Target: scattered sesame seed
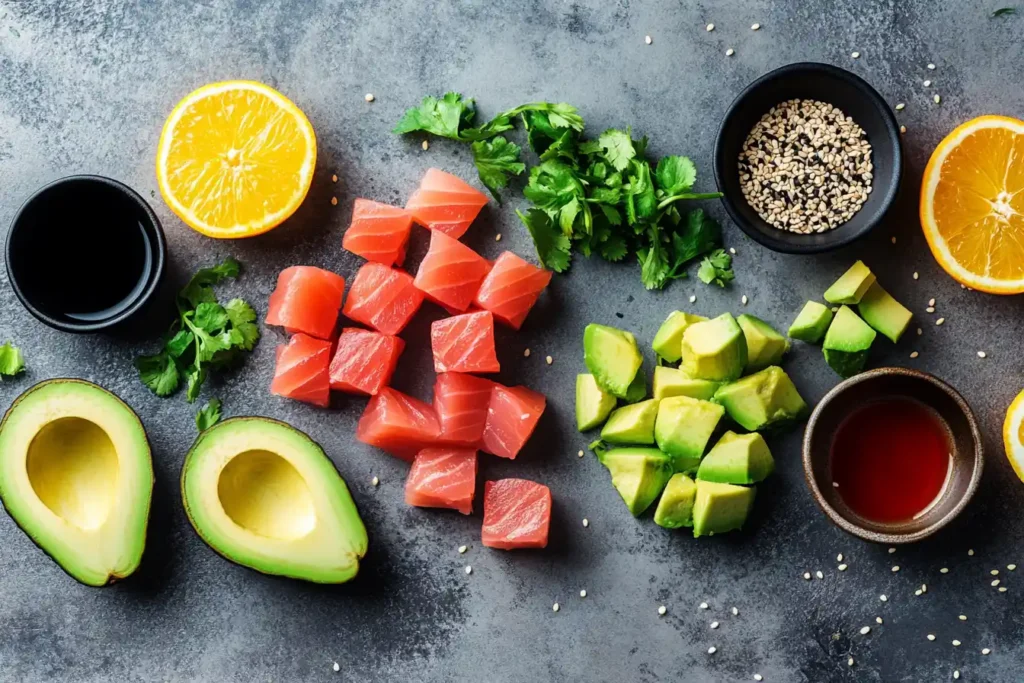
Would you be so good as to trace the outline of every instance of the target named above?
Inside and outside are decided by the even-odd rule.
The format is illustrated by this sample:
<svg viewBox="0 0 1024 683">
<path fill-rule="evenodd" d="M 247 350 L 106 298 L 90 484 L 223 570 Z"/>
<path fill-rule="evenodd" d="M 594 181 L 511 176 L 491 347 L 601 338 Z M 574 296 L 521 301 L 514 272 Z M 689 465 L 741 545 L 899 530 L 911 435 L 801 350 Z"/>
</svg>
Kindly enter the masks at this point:
<svg viewBox="0 0 1024 683">
<path fill-rule="evenodd" d="M 935 308 L 931 306 L 930 306 L 926 308 L 926 312 L 929 313 L 935 313 Z"/>
<path fill-rule="evenodd" d="M 559 602 L 555 602 L 552 607 L 552 611 L 554 612 L 558 612 L 560 608 Z"/>
<path fill-rule="evenodd" d="M 834 306 L 830 309 L 833 313 L 838 312 L 839 308 L 838 306 Z"/>
<path fill-rule="evenodd" d="M 930 70 L 935 70 L 936 66 L 934 63 L 929 63 L 928 65 L 927 63 L 927 68 Z"/>
<path fill-rule="evenodd" d="M 966 615 L 959 615 L 959 617 L 958 617 L 960 621 L 967 621 L 967 619 L 968 619 Z"/>
<path fill-rule="evenodd" d="M 761 681 L 763 680 L 763 676 L 759 673 L 755 673 L 752 678 L 756 681 Z"/>
<path fill-rule="evenodd" d="M 744 294 L 741 298 L 741 302 L 744 306 L 745 305 L 748 303 L 748 297 L 745 295 Z"/>
<path fill-rule="evenodd" d="M 941 102 L 941 98 L 940 95 L 936 94 L 935 96 L 934 94 L 933 100 L 935 104 L 939 104 Z"/>
<path fill-rule="evenodd" d="M 738 616 L 739 612 L 738 608 L 734 607 L 732 607 L 731 612 L 734 616 Z"/>
<path fill-rule="evenodd" d="M 667 608 L 663 605 L 659 606 L 657 611 L 659 615 L 665 615 L 667 611 Z"/>
<path fill-rule="evenodd" d="M 468 548 L 466 545 L 463 545 L 459 546 L 458 551 L 461 555 L 467 552 Z"/>
<path fill-rule="evenodd" d="M 854 661 L 853 657 L 849 657 L 848 662 L 847 662 L 849 667 L 853 667 L 855 662 Z"/>
<path fill-rule="evenodd" d="M 935 306 L 936 304 L 936 300 L 933 298 L 931 298 L 928 303 L 929 306 Z"/>
<path fill-rule="evenodd" d="M 858 59 L 860 57 L 860 53 L 857 51 L 855 51 L 851 53 L 851 57 L 854 59 Z"/>
<path fill-rule="evenodd" d="M 848 567 L 848 565 L 844 563 L 837 566 L 838 571 L 845 571 Z"/>
<path fill-rule="evenodd" d="M 726 51 L 726 56 L 732 56 L 735 54 L 735 50 L 732 48 L 728 48 Z"/>
<path fill-rule="evenodd" d="M 923 86 L 926 87 L 930 87 L 932 82 L 930 81 L 932 80 L 926 80 L 923 82 Z"/>
<path fill-rule="evenodd" d="M 917 333 L 919 336 L 923 334 L 923 329 L 921 328 L 917 328 Z"/>
<path fill-rule="evenodd" d="M 892 244 L 896 244 L 897 240 L 898 239 L 894 236 L 891 237 L 891 242 Z"/>
<path fill-rule="evenodd" d="M 472 574 L 472 568 L 470 565 L 466 565 L 468 566 L 465 566 L 465 573 L 468 575 Z"/>
<path fill-rule="evenodd" d="M 708 654 L 714 654 L 717 652 L 717 648 L 715 646 L 711 646 L 708 650 Z"/>
<path fill-rule="evenodd" d="M 805 572 L 802 577 L 806 580 L 810 580 L 811 579 L 811 575 L 809 572 Z"/>
<path fill-rule="evenodd" d="M 920 589 L 916 589 L 918 590 L 915 590 L 915 596 L 920 596 L 922 595 L 922 591 Z"/>
<path fill-rule="evenodd" d="M 587 592 L 585 589 L 581 589 L 583 590 L 580 590 L 579 594 L 581 598 L 586 598 L 587 596 Z"/>
<path fill-rule="evenodd" d="M 713 621 L 712 623 L 711 621 L 710 628 L 713 629 L 717 629 L 719 626 L 719 622 L 715 621 Z"/>
<path fill-rule="evenodd" d="M 335 174 L 333 174 L 331 180 L 336 183 L 338 180 L 338 176 Z"/>
<path fill-rule="evenodd" d="M 374 476 L 371 481 L 371 484 L 375 487 L 379 485 L 380 481 L 378 477 Z"/>
<path fill-rule="evenodd" d="M 1007 566 L 1007 570 L 1012 571 L 1016 571 L 1014 570 L 1018 567 L 1017 566 L 1016 564 L 1010 564 L 1008 565 Z"/>
<path fill-rule="evenodd" d="M 967 553 L 969 557 L 970 556 L 974 556 L 974 554 L 975 554 L 973 549 L 969 549 Z"/>
<path fill-rule="evenodd" d="M 331 204 L 335 206 L 338 204 L 338 200 L 337 197 L 332 197 L 330 201 L 331 201 Z"/>
<path fill-rule="evenodd" d="M 984 351 L 977 351 L 977 356 L 982 359 L 986 358 L 987 356 L 986 352 Z"/>
<path fill-rule="evenodd" d="M 893 554 L 896 552 L 896 548 L 895 547 L 891 547 L 887 549 L 889 554 Z"/>
<path fill-rule="evenodd" d="M 881 625 L 882 624 L 884 623 L 882 618 L 880 617 L 876 617 L 876 623 Z"/>
<path fill-rule="evenodd" d="M 894 573 L 899 571 L 900 569 L 901 568 L 897 565 L 894 565 L 891 570 Z"/>
<path fill-rule="evenodd" d="M 582 521 L 582 525 L 584 528 L 588 528 L 589 526 L 589 520 L 586 518 L 585 517 Z"/>
<path fill-rule="evenodd" d="M 929 634 L 928 633 L 927 638 L 929 641 L 933 641 L 936 639 L 935 635 L 931 634 Z"/>
<path fill-rule="evenodd" d="M 905 108 L 905 104 L 903 103 L 899 103 L 895 105 L 895 110 L 897 111 L 901 111 Z"/>
<path fill-rule="evenodd" d="M 501 241 L 502 237 L 502 235 L 501 233 L 497 233 L 495 237 L 495 241 Z"/>
<path fill-rule="evenodd" d="M 995 587 L 999 585 L 1000 584 L 1000 580 L 996 579 L 991 582 L 991 586 Z"/>
<path fill-rule="evenodd" d="M 900 132 L 901 134 L 905 134 L 907 131 L 907 129 L 905 125 L 901 125 L 900 128 Z"/>
<path fill-rule="evenodd" d="M 944 567 L 939 570 L 941 574 L 947 574 L 949 571 L 949 569 L 945 567 Z"/>
<path fill-rule="evenodd" d="M 910 354 L 910 358 L 913 359 L 918 357 L 919 356 L 919 352 L 918 351 L 914 351 Z"/>
<path fill-rule="evenodd" d="M 833 480 L 832 485 L 835 488 L 839 488 L 839 483 L 834 481 Z"/>
<path fill-rule="evenodd" d="M 709 609 L 709 607 L 708 603 L 704 602 L 702 602 L 699 606 L 700 609 L 705 610 Z"/>
<path fill-rule="evenodd" d="M 760 29 L 760 25 L 759 23 L 755 23 L 751 25 L 751 30 L 756 31 Z"/>
<path fill-rule="evenodd" d="M 961 645 L 961 641 L 955 639 L 951 642 L 954 647 L 958 647 Z"/>
<path fill-rule="evenodd" d="M 731 247 L 729 249 L 730 254 L 735 255 L 737 253 L 735 248 Z"/>
<path fill-rule="evenodd" d="M 712 23 L 708 23 L 706 27 L 706 31 L 709 32 L 713 31 L 715 27 L 716 26 Z"/>
<path fill-rule="evenodd" d="M 577 456 L 580 458 L 584 457 L 584 452 L 582 449 L 578 451 Z"/>
<path fill-rule="evenodd" d="M 375 96 L 371 93 L 367 93 L 364 97 L 365 101 L 368 102 L 372 102 L 375 100 Z"/>
<path fill-rule="evenodd" d="M 339 672 L 340 670 L 340 665 L 338 662 L 334 662 L 332 666 L 332 670 L 335 672 Z"/>
<path fill-rule="evenodd" d="M 427 140 L 423 140 L 421 146 L 424 151 L 428 150 L 429 148 L 429 141 Z"/>
<path fill-rule="evenodd" d="M 870 626 L 865 626 L 860 629 L 860 634 L 863 635 L 867 635 L 871 630 Z"/>
<path fill-rule="evenodd" d="M 887 602 L 888 599 L 886 595 L 884 594 L 883 594 L 879 596 L 880 601 L 883 602 Z"/>
<path fill-rule="evenodd" d="M 545 360 L 548 365 L 550 365 L 553 363 L 553 359 L 552 356 L 548 355 L 549 356 L 546 356 Z"/>
<path fill-rule="evenodd" d="M 824 578 L 823 574 L 820 570 L 816 572 L 816 576 L 818 579 L 822 579 Z"/>
<path fill-rule="evenodd" d="M 843 560 L 843 554 L 841 553 L 840 552 L 837 556 L 836 561 L 838 562 L 842 562 Z"/>
<path fill-rule="evenodd" d="M 648 45 L 652 44 L 652 39 L 650 35 L 646 35 L 644 41 L 645 39 L 645 43 Z"/>
<path fill-rule="evenodd" d="M 528 348 L 526 348 L 523 353 L 524 357 L 529 357 L 531 353 L 531 350 Z"/>
<path fill-rule="evenodd" d="M 1007 592 L 1008 588 L 1002 586 L 998 588 L 999 593 L 1000 592 Z"/>
<path fill-rule="evenodd" d="M 927 593 L 927 588 L 926 584 L 922 584 L 921 587 L 922 594 L 923 593 Z"/>
<path fill-rule="evenodd" d="M 958 670 L 954 670 L 953 674 L 953 678 L 957 680 L 960 678 L 960 671 Z"/>
<path fill-rule="evenodd" d="M 981 654 L 983 655 L 987 655 L 991 653 L 991 650 L 988 648 L 984 648 L 981 650 Z"/>
<path fill-rule="evenodd" d="M 913 274 L 913 278 L 914 280 L 918 280 L 919 278 L 919 273 L 915 271 Z"/>
<path fill-rule="evenodd" d="M 937 326 L 941 325 L 945 322 L 945 318 L 944 317 L 936 320 L 936 324 Z"/>
<path fill-rule="evenodd" d="M 696 296 L 695 295 L 691 295 L 689 298 L 689 302 L 693 304 L 696 300 Z"/>
<path fill-rule="evenodd" d="M 999 570 L 995 569 L 994 569 L 990 571 L 990 574 L 993 576 L 998 576 L 999 574 Z"/>
</svg>

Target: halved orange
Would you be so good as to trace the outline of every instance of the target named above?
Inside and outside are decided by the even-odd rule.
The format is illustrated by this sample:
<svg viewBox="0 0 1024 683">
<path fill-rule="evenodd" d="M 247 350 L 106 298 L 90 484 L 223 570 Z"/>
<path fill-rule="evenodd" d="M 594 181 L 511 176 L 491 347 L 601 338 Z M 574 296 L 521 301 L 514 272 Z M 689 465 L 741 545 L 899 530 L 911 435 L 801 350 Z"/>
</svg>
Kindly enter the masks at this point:
<svg viewBox="0 0 1024 683">
<path fill-rule="evenodd" d="M 316 161 L 316 139 L 311 124 L 299 108 L 279 92 L 263 84 L 249 81 L 227 81 L 204 86 L 187 95 L 174 109 L 165 123 L 159 142 L 156 164 L 157 178 L 161 193 L 168 206 L 188 225 L 202 234 L 217 238 L 238 238 L 254 236 L 271 230 L 291 215 L 303 201 L 311 184 Z"/>
<path fill-rule="evenodd" d="M 989 115 L 973 119 L 956 128 L 935 149 L 925 170 L 921 192 L 920 217 L 925 236 L 935 258 L 954 279 L 973 289 L 999 294 L 1015 294 L 1024 292 L 1024 121 L 1002 116 Z"/>
<path fill-rule="evenodd" d="M 1003 426 L 1003 437 L 1005 454 L 1018 477 L 1024 482 L 1024 390 L 1014 398 L 1007 411 Z"/>
</svg>

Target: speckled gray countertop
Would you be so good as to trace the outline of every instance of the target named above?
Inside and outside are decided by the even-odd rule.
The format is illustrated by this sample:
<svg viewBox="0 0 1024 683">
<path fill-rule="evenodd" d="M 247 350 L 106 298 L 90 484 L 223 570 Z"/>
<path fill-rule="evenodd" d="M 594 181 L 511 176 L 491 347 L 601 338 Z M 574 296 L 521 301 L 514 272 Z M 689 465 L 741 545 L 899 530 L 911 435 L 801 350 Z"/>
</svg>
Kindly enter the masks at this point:
<svg viewBox="0 0 1024 683">
<path fill-rule="evenodd" d="M 75 337 L 48 330 L 28 315 L 0 279 L 0 334 L 26 349 L 28 375 L 0 385 L 0 408 L 41 378 L 72 376 L 96 381 L 122 396 L 142 417 L 151 437 L 157 477 L 148 550 L 137 576 L 110 589 L 88 589 L 70 580 L 5 517 L 0 518 L 0 681 L 526 681 L 743 681 L 759 672 L 766 681 L 943 681 L 958 667 L 965 681 L 1017 681 L 1024 652 L 1024 585 L 1004 565 L 1024 562 L 1023 487 L 1002 456 L 999 433 L 1005 406 L 1024 385 L 1019 300 L 963 291 L 931 259 L 915 218 L 918 183 L 929 151 L 956 124 L 978 114 L 1024 114 L 1024 16 L 989 18 L 1003 0 L 628 2 L 606 0 L 505 2 L 338 1 L 4 0 L 0 4 L 0 232 L 31 190 L 62 175 L 89 171 L 122 179 L 148 197 L 163 221 L 171 253 L 165 295 L 199 265 L 233 254 L 247 266 L 241 281 L 229 287 L 263 309 L 278 270 L 292 264 L 322 265 L 349 277 L 359 264 L 339 246 L 354 197 L 402 203 L 430 164 L 474 177 L 465 148 L 436 142 L 427 151 L 388 132 L 402 111 L 425 94 L 454 89 L 476 97 L 484 115 L 522 102 L 544 98 L 578 105 L 591 130 L 627 125 L 651 137 L 653 154 L 689 153 L 703 174 L 697 188 L 710 190 L 710 156 L 718 121 L 734 95 L 759 74 L 792 61 L 817 60 L 838 64 L 865 76 L 891 103 L 905 102 L 907 170 L 902 204 L 869 240 L 824 257 L 793 257 L 767 252 L 748 240 L 709 202 L 737 253 L 735 285 L 721 292 L 690 279 L 653 294 L 642 290 L 635 267 L 580 261 L 569 276 L 557 277 L 520 334 L 498 332 L 504 381 L 525 383 L 550 397 L 539 431 L 516 462 L 482 459 L 485 476 L 520 475 L 550 484 L 556 500 L 550 546 L 545 552 L 501 553 L 479 547 L 480 516 L 407 508 L 401 499 L 405 464 L 352 440 L 362 401 L 342 398 L 328 411 L 277 399 L 268 393 L 278 332 L 269 330 L 242 372 L 211 383 L 206 392 L 224 398 L 226 415 L 265 415 L 289 421 L 319 439 L 347 479 L 371 533 L 371 550 L 359 580 L 341 588 L 318 587 L 263 576 L 225 562 L 201 543 L 184 518 L 177 484 L 181 461 L 195 431 L 183 397 L 159 400 L 137 382 L 131 359 L 153 345 L 168 311 L 154 308 L 150 328 L 122 337 Z M 802 481 L 798 429 L 772 441 L 780 472 L 759 492 L 755 518 L 743 533 L 699 541 L 631 518 L 594 457 L 575 457 L 586 441 L 573 430 L 572 378 L 581 368 L 580 332 L 588 321 L 622 324 L 648 343 L 666 312 L 681 306 L 705 313 L 743 309 L 782 326 L 856 258 L 865 258 L 889 290 L 921 316 L 924 334 L 877 347 L 873 364 L 909 364 L 936 373 L 961 390 L 982 420 L 989 458 L 979 494 L 962 519 L 932 540 L 891 554 L 834 529 L 816 509 Z M 241 242 L 209 241 L 181 225 L 154 193 L 153 155 L 164 117 L 182 96 L 202 83 L 229 78 L 260 79 L 280 89 L 306 111 L 319 136 L 318 174 L 306 203 L 292 220 L 268 236 Z M 531 243 L 512 213 L 521 201 L 513 195 L 505 207 L 490 206 L 467 237 L 488 258 L 507 248 L 530 255 Z M 424 334 L 440 310 L 425 306 L 403 337 L 412 340 L 399 365 L 396 386 L 427 398 L 433 379 Z M 836 381 L 814 348 L 797 347 L 786 365 L 808 400 L 819 399 Z M 947 323 L 938 329 L 923 309 L 933 296 Z M 989 587 L 992 568 L 1002 568 L 1008 593 Z M 806 582 L 801 573 L 818 569 L 826 578 Z M 836 572 L 838 552 L 850 569 Z"/>
</svg>

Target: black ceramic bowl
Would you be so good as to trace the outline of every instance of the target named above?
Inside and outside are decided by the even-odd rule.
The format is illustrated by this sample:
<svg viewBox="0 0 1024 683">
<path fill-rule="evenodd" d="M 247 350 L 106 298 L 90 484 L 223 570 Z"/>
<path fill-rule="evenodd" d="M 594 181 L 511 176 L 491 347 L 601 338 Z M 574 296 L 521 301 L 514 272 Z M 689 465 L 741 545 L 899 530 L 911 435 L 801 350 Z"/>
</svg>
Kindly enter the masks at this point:
<svg viewBox="0 0 1024 683">
<path fill-rule="evenodd" d="M 761 77 L 749 85 L 732 103 L 719 129 L 714 154 L 714 171 L 718 188 L 723 194 L 722 202 L 732 218 L 747 235 L 772 250 L 788 253 L 819 253 L 843 246 L 865 235 L 880 222 L 896 198 L 902 174 L 902 158 L 898 126 L 892 111 L 876 90 L 861 78 L 846 70 L 820 63 L 797 63 L 782 67 Z M 738 170 L 738 158 L 743 144 L 755 123 L 775 105 L 793 98 L 821 100 L 838 107 L 864 129 L 871 147 L 874 170 L 871 193 L 867 201 L 847 223 L 827 232 L 805 235 L 774 228 L 761 218 L 747 202 L 741 191 Z"/>
<path fill-rule="evenodd" d="M 157 217 L 142 197 L 123 183 L 100 176 L 78 175 L 56 180 L 34 193 L 16 213 L 7 235 L 5 255 L 8 278 L 16 295 L 29 312 L 42 322 L 58 330 L 81 333 L 105 330 L 121 324 L 140 311 L 156 290 L 164 271 L 166 252 L 165 239 Z"/>
</svg>

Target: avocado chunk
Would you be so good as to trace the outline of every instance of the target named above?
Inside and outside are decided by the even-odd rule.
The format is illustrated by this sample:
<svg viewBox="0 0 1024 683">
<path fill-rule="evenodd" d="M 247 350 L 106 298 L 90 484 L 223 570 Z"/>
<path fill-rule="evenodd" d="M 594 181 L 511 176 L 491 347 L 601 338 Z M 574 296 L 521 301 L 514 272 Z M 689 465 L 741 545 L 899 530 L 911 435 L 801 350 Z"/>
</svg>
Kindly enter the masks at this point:
<svg viewBox="0 0 1024 683">
<path fill-rule="evenodd" d="M 691 379 L 679 369 L 665 366 L 657 366 L 654 371 L 653 390 L 655 400 L 675 396 L 684 396 L 704 400 L 710 400 L 714 395 L 719 383 L 706 380 Z"/>
<path fill-rule="evenodd" d="M 655 444 L 654 433 L 659 401 L 652 399 L 620 407 L 612 412 L 601 431 L 601 439 L 612 444 Z"/>
<path fill-rule="evenodd" d="M 675 473 L 669 480 L 660 499 L 654 515 L 654 522 L 663 528 L 672 529 L 693 526 L 692 513 L 696 495 L 696 485 L 692 479 L 683 473 Z"/>
<path fill-rule="evenodd" d="M 747 363 L 747 347 L 743 332 L 736 320 L 729 312 L 711 320 L 695 323 L 687 327 L 683 334 L 682 347 L 682 362 L 681 369 L 692 378 L 716 381 L 730 381 L 741 376 Z"/>
<path fill-rule="evenodd" d="M 681 353 L 682 335 L 686 328 L 693 323 L 707 320 L 706 317 L 691 314 L 680 311 L 673 311 L 662 324 L 655 336 L 652 345 L 654 352 L 666 361 L 674 363 L 681 359 Z"/>
<path fill-rule="evenodd" d="M 715 401 L 721 404 L 729 415 L 737 424 L 750 431 L 756 431 L 781 422 L 798 419 L 804 416 L 809 408 L 786 373 L 778 366 L 771 366 L 763 370 L 731 383 L 725 384 L 716 392 Z"/>
<path fill-rule="evenodd" d="M 894 298 L 875 281 L 862 298 L 858 306 L 859 312 L 864 321 L 877 331 L 881 333 L 893 342 L 898 342 L 912 320 L 912 313 Z"/>
<path fill-rule="evenodd" d="M 628 403 L 635 403 L 643 400 L 647 397 L 646 378 L 642 366 L 637 372 L 627 389 L 624 401 Z"/>
<path fill-rule="evenodd" d="M 823 304 L 813 301 L 808 301 L 804 306 L 788 330 L 789 337 L 810 343 L 818 343 L 825 334 L 833 317 L 831 310 Z"/>
<path fill-rule="evenodd" d="M 642 356 L 631 333 L 604 325 L 590 324 L 584 330 L 584 360 L 589 371 L 603 390 L 619 398 L 626 398 L 628 390 L 642 364 Z"/>
<path fill-rule="evenodd" d="M 740 435 L 728 430 L 703 459 L 697 473 L 697 478 L 705 481 L 734 484 L 751 484 L 761 482 L 774 471 L 774 461 L 768 446 L 761 434 L 753 433 Z"/>
<path fill-rule="evenodd" d="M 600 388 L 591 374 L 577 374 L 575 404 L 577 424 L 579 431 L 583 432 L 594 428 L 602 424 L 616 405 L 616 397 Z"/>
<path fill-rule="evenodd" d="M 747 487 L 730 484 L 696 480 L 696 496 L 693 511 L 693 535 L 697 537 L 723 533 L 741 528 L 745 522 L 753 503 L 756 491 L 754 487 Z"/>
<path fill-rule="evenodd" d="M 343 583 L 355 577 L 368 546 L 368 535 L 345 483 L 321 447 L 308 436 L 286 423 L 260 417 L 226 419 L 201 433 L 186 456 L 182 469 L 181 488 L 186 514 L 199 536 L 216 552 L 231 561 L 264 573 L 327 584 Z"/>
<path fill-rule="evenodd" d="M 675 471 L 680 472 L 692 471 L 698 466 L 707 443 L 725 412 L 721 405 L 684 396 L 678 396 L 661 400 L 658 410 L 654 433 L 656 442 L 662 451 L 672 456 Z"/>
<path fill-rule="evenodd" d="M 826 334 L 823 345 L 823 352 L 827 364 L 842 377 L 847 378 L 859 373 L 864 369 L 871 346 L 876 336 L 876 332 L 849 308 L 843 305 L 836 314 Z"/>
<path fill-rule="evenodd" d="M 154 479 L 150 448 L 143 426 L 131 408 L 107 390 L 86 381 L 61 379 L 45 381 L 30 388 L 17 398 L 0 423 L 0 501 L 18 526 L 71 577 L 88 586 L 104 586 L 131 575 L 139 567 L 144 549 Z"/>
<path fill-rule="evenodd" d="M 789 341 L 767 323 L 755 316 L 743 314 L 737 317 L 737 322 L 742 330 L 744 335 L 747 348 L 747 361 L 744 372 L 755 372 L 771 365 L 778 365 L 790 347 Z"/>
<path fill-rule="evenodd" d="M 613 484 L 626 504 L 632 515 L 639 516 L 652 504 L 665 487 L 673 473 L 671 460 L 669 456 L 653 448 L 620 448 L 599 453 L 599 459 L 611 474 Z"/>
<path fill-rule="evenodd" d="M 858 260 L 849 270 L 824 292 L 825 301 L 835 304 L 858 304 L 866 292 L 875 281 L 876 277 L 862 261 Z"/>
</svg>

